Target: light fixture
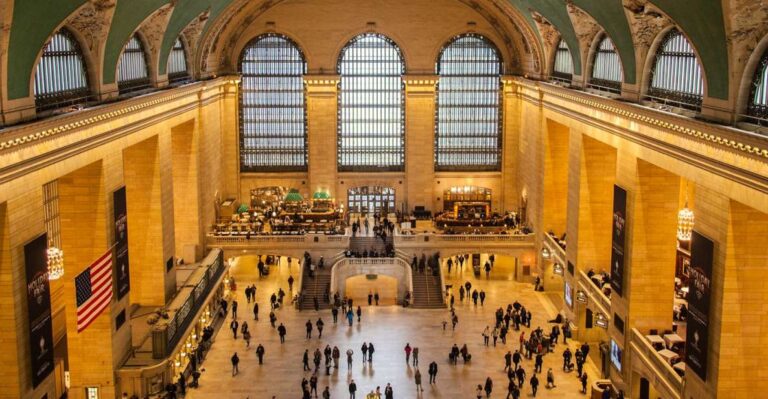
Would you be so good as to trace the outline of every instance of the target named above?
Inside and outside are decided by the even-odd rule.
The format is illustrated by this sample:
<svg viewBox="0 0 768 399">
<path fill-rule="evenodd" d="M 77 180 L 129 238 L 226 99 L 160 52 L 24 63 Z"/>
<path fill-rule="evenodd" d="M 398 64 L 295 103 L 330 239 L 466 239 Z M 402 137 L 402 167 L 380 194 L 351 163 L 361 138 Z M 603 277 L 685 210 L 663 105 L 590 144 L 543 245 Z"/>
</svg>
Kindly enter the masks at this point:
<svg viewBox="0 0 768 399">
<path fill-rule="evenodd" d="M 558 262 L 557 262 L 553 264 L 553 273 L 559 275 L 564 275 L 564 270 L 562 264 L 561 264 Z"/>
<path fill-rule="evenodd" d="M 686 197 L 684 208 L 679 211 L 678 216 L 677 239 L 681 241 L 690 241 L 694 225 L 694 212 L 688 207 L 688 203 L 687 192 Z"/>
<path fill-rule="evenodd" d="M 51 244 L 46 250 L 47 256 L 47 260 L 48 280 L 56 280 L 60 278 L 64 275 L 64 264 L 63 251 L 56 247 Z"/>
<path fill-rule="evenodd" d="M 595 324 L 600 327 L 606 329 L 608 328 L 608 320 L 606 316 L 602 313 L 601 312 L 597 312 L 595 316 Z"/>
<path fill-rule="evenodd" d="M 583 303 L 587 303 L 587 297 L 586 293 L 582 290 L 577 290 L 576 295 L 576 300 L 579 302 Z"/>
<path fill-rule="evenodd" d="M 542 257 L 545 259 L 550 259 L 551 255 L 551 254 L 548 248 L 544 247 L 541 251 Z"/>
</svg>

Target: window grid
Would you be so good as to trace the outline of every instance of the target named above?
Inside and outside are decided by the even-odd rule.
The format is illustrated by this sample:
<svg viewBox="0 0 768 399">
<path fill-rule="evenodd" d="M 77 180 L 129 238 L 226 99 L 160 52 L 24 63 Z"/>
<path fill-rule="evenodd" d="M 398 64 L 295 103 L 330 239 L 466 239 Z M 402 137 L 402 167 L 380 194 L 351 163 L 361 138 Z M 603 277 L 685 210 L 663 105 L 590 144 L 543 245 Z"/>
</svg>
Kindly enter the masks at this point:
<svg viewBox="0 0 768 399">
<path fill-rule="evenodd" d="M 495 171 L 500 169 L 501 159 L 501 115 L 499 111 L 501 102 L 501 78 L 502 65 L 497 49 L 485 38 L 479 35 L 470 34 L 457 37 L 442 50 L 437 65 L 438 83 L 435 146 L 435 171 Z"/>
<path fill-rule="evenodd" d="M 307 171 L 307 133 L 304 84 L 303 77 L 306 72 L 305 58 L 294 42 L 284 36 L 275 34 L 267 34 L 255 38 L 243 51 L 240 62 L 241 77 L 240 90 L 240 145 L 241 171 Z"/>
<path fill-rule="evenodd" d="M 89 101 L 90 95 L 87 72 L 79 44 L 69 31 L 62 29 L 54 35 L 44 49 L 36 68 L 35 77 L 35 98 L 37 110 L 41 111 Z"/>
<path fill-rule="evenodd" d="M 135 34 L 126 44 L 121 55 L 118 68 L 118 87 L 121 94 L 144 89 L 149 87 L 150 83 L 144 48 L 143 44 Z"/>
<path fill-rule="evenodd" d="M 46 229 L 49 244 L 58 248 L 61 248 L 61 230 L 60 219 L 59 202 L 58 181 L 56 180 L 43 185 L 43 199 L 44 221 L 44 225 Z"/>
<path fill-rule="evenodd" d="M 693 48 L 690 43 L 681 32 L 673 28 L 665 37 L 658 50 L 651 74 L 651 83 L 647 96 L 653 100 L 659 100 L 665 103 L 670 103 L 676 106 L 697 110 L 701 108 L 703 92 L 703 83 L 701 67 Z"/>
<path fill-rule="evenodd" d="M 180 38 L 177 38 L 171 51 L 168 61 L 168 76 L 170 82 L 176 82 L 189 79 L 189 75 L 187 67 L 185 48 Z"/>
<path fill-rule="evenodd" d="M 566 42 L 562 39 L 561 39 L 556 50 L 553 69 L 553 78 L 568 83 L 572 82 L 573 70 L 573 64 L 572 55 Z"/>
<path fill-rule="evenodd" d="M 756 69 L 752 83 L 752 87 L 750 95 L 750 101 L 747 110 L 747 115 L 750 121 L 764 126 L 768 126 L 768 51 L 766 51 Z"/>
<path fill-rule="evenodd" d="M 591 78 L 589 84 L 590 87 L 597 89 L 616 93 L 620 93 L 623 79 L 623 72 L 620 59 L 614 44 L 608 35 L 604 35 L 599 44 L 595 54 Z"/>
<path fill-rule="evenodd" d="M 388 214 L 396 211 L 395 204 L 395 189 L 390 187 L 372 186 L 365 186 L 352 188 L 348 190 L 348 204 L 349 212 L 356 213 L 373 213 Z"/>
<path fill-rule="evenodd" d="M 394 42 L 383 35 L 370 33 L 358 36 L 350 41 L 341 52 L 338 65 L 338 71 L 340 75 L 340 91 L 338 109 L 338 171 L 404 171 L 404 147 L 405 143 L 404 122 L 404 94 L 402 76 L 405 71 L 405 66 L 400 50 Z"/>
</svg>

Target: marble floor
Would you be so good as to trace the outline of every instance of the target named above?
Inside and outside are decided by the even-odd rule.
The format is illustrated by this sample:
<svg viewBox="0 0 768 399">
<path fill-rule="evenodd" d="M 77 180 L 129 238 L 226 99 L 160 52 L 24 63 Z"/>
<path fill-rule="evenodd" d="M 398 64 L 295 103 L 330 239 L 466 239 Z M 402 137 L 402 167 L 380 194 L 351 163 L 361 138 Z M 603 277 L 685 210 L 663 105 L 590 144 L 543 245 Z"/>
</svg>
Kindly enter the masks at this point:
<svg viewBox="0 0 768 399">
<path fill-rule="evenodd" d="M 284 259 L 279 267 L 273 266 L 269 276 L 259 279 L 253 257 L 242 257 L 235 262 L 231 271 L 238 284 L 239 320 L 248 322 L 252 336 L 251 347 L 247 348 L 239 333 L 236 341 L 229 329 L 229 317 L 215 337 L 213 347 L 202 365 L 203 370 L 199 388 L 188 390 L 187 398 L 301 399 L 301 378 L 311 378 L 312 372 L 302 372 L 302 354 L 308 348 L 311 354 L 317 348 L 338 346 L 342 354 L 339 368 L 327 376 L 322 365 L 319 374 L 319 391 L 329 385 L 332 398 L 349 398 L 348 384 L 353 378 L 358 386 L 357 398 L 364 399 L 366 394 L 378 386 L 383 390 L 388 382 L 394 387 L 394 398 L 475 398 L 475 388 L 490 376 L 495 386 L 491 398 L 506 398 L 507 384 L 503 354 L 518 347 L 518 333 L 511 331 L 506 345 L 484 347 L 481 334 L 484 328 L 493 322 L 495 309 L 517 300 L 533 312 L 533 327 L 551 328 L 545 322 L 556 314 L 556 308 L 545 295 L 533 291 L 532 286 L 512 281 L 510 267 L 497 264 L 489 277 L 476 278 L 465 264 L 464 270 L 453 269 L 445 284 L 455 285 L 468 280 L 487 293 L 485 306 L 475 306 L 466 301 L 461 303 L 456 292 L 456 309 L 459 320 L 456 330 L 443 330 L 442 322 L 449 319 L 449 310 L 419 310 L 390 306 L 362 306 L 362 321 L 350 327 L 340 319 L 338 324 L 333 324 L 330 311 L 298 311 L 289 306 L 275 312 L 279 322 L 287 327 L 286 343 L 281 346 L 277 332 L 268 324 L 269 296 L 281 286 L 286 291 L 289 272 L 296 276 L 299 272 L 296 260 L 289 268 Z M 554 353 L 544 357 L 544 373 L 551 366 L 555 372 L 556 389 L 545 389 L 545 374 L 540 375 L 539 398 L 573 398 L 588 397 L 580 393 L 580 385 L 575 372 L 562 372 L 562 353 L 565 348 L 561 341 Z M 420 348 L 420 370 L 423 376 L 424 392 L 417 392 L 413 378 L 416 368 L 405 363 L 404 349 L 406 343 Z M 449 365 L 447 353 L 454 343 L 460 346 L 466 343 L 473 358 L 468 364 Z M 256 322 L 241 290 L 252 283 L 257 285 L 257 300 L 260 305 L 260 321 Z M 306 340 L 304 323 L 309 319 L 315 322 L 320 316 L 325 322 L 323 338 L 318 340 L 316 329 L 311 340 Z M 374 342 L 376 350 L 371 364 L 361 362 L 361 346 L 363 342 Z M 533 369 L 533 360 L 523 360 L 523 366 L 528 373 L 521 398 L 532 397 L 528 380 Z M 434 360 L 438 365 L 437 383 L 430 386 L 427 371 L 428 364 Z M 240 356 L 239 374 L 233 377 L 230 359 L 234 351 Z M 264 365 L 258 365 L 255 349 L 259 343 L 265 347 Z M 344 353 L 350 348 L 355 351 L 352 369 L 347 369 Z M 590 361 L 586 367 L 590 382 L 596 380 L 596 370 Z M 572 352 L 577 343 L 569 341 Z"/>
</svg>

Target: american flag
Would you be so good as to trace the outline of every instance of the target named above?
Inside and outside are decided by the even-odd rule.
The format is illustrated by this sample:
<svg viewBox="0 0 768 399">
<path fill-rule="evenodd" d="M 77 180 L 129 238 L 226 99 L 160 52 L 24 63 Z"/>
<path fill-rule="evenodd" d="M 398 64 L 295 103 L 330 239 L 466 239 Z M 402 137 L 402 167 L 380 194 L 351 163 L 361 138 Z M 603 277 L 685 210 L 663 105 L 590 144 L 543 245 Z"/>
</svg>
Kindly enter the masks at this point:
<svg viewBox="0 0 768 399">
<path fill-rule="evenodd" d="M 82 273 L 75 277 L 75 283 L 77 302 L 77 325 L 78 333 L 81 332 L 93 322 L 110 303 L 113 295 L 112 280 L 112 252 L 110 248 L 107 252 L 98 259 Z"/>
</svg>

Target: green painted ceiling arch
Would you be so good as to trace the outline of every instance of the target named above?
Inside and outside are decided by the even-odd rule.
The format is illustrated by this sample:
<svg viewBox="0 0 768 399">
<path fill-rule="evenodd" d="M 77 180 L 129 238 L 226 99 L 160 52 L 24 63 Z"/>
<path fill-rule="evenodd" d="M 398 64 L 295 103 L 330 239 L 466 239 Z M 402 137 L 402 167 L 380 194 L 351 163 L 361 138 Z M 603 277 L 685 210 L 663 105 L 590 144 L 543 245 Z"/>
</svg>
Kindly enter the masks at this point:
<svg viewBox="0 0 768 399">
<path fill-rule="evenodd" d="M 688 37 L 698 52 L 706 75 L 708 96 L 725 100 L 729 98 L 728 88 L 729 77 L 728 52 L 722 6 L 720 0 L 653 0 L 653 2 L 669 15 Z"/>
<path fill-rule="evenodd" d="M 14 2 L 12 28 L 10 34 L 8 53 L 7 74 L 7 84 L 8 96 L 9 100 L 24 98 L 30 96 L 29 87 L 31 72 L 35 66 L 37 55 L 58 25 L 70 14 L 84 4 L 85 0 L 18 0 Z"/>
<path fill-rule="evenodd" d="M 168 4 L 170 0 L 118 0 L 112 21 L 104 52 L 103 69 L 103 83 L 108 84 L 115 82 L 117 65 L 122 49 L 133 33 L 147 17 L 164 5 Z"/>
<path fill-rule="evenodd" d="M 168 58 L 173 45 L 185 27 L 195 18 L 210 8 L 210 0 L 179 0 L 173 11 L 164 34 L 159 56 L 159 76 L 166 73 Z M 227 1 L 219 0 L 220 4 Z"/>
<path fill-rule="evenodd" d="M 636 84 L 636 71 L 635 50 L 632 35 L 622 2 L 622 0 L 573 0 L 574 4 L 591 15 L 596 20 L 598 24 L 604 28 L 616 47 L 622 62 L 624 81 L 629 84 Z"/>
<path fill-rule="evenodd" d="M 534 30 L 538 31 L 530 16 L 530 11 L 536 11 L 553 24 L 560 33 L 562 39 L 566 41 L 573 58 L 574 75 L 582 75 L 582 65 L 578 39 L 564 3 L 562 0 L 508 0 L 514 5 L 525 15 L 527 20 L 534 26 Z"/>
</svg>

